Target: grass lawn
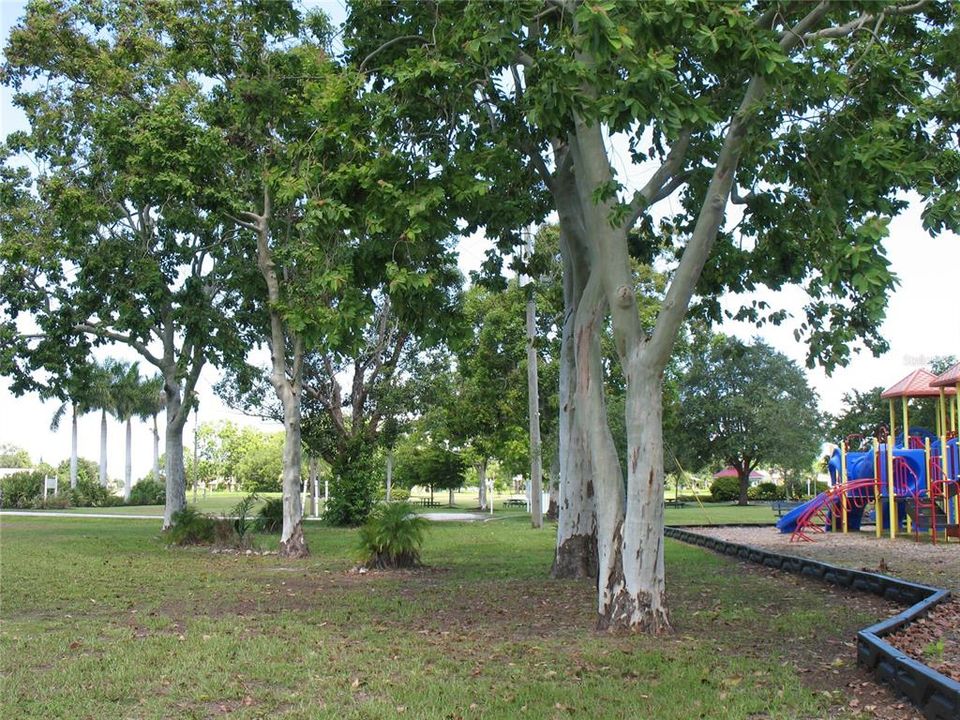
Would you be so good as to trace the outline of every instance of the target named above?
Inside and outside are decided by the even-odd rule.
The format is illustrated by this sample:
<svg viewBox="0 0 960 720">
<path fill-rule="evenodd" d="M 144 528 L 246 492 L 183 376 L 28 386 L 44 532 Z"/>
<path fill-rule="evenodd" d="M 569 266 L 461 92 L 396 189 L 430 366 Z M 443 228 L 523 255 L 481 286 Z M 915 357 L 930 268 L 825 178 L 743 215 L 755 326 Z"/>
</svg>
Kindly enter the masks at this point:
<svg viewBox="0 0 960 720">
<path fill-rule="evenodd" d="M 429 568 L 411 573 L 352 574 L 357 532 L 310 525 L 305 529 L 313 555 L 305 560 L 214 554 L 202 549 L 169 549 L 162 543 L 156 521 L 3 517 L 0 538 L 0 683 L 0 716 L 7 718 L 174 718 L 410 718 L 771 718 L 856 717 L 832 678 L 843 677 L 854 660 L 851 642 L 855 630 L 874 620 L 881 611 L 861 598 L 835 594 L 822 587 L 667 540 L 668 584 L 674 633 L 662 638 L 598 635 L 593 629 L 595 590 L 586 583 L 547 580 L 554 530 L 532 531 L 522 516 L 491 523 L 433 524 L 423 552 Z"/>
</svg>

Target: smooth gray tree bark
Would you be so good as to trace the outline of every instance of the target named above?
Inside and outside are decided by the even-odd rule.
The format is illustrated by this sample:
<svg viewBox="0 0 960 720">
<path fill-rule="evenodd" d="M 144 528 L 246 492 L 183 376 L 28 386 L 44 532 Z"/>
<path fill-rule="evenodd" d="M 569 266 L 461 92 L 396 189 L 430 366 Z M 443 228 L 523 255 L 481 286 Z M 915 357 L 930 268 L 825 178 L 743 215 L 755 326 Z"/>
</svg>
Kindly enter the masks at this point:
<svg viewBox="0 0 960 720">
<path fill-rule="evenodd" d="M 104 487 L 108 485 L 107 470 L 107 415 L 105 409 L 101 409 L 100 449 L 99 472 L 99 484 Z"/>
</svg>

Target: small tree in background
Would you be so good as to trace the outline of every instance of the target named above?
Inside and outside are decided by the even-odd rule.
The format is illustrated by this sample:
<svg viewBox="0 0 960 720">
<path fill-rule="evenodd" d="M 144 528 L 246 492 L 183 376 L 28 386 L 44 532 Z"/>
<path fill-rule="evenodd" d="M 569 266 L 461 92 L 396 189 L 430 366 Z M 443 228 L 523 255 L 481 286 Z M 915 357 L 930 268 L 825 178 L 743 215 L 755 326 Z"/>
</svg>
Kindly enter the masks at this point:
<svg viewBox="0 0 960 720">
<path fill-rule="evenodd" d="M 417 486 L 429 488 L 432 503 L 435 490 L 453 490 L 464 485 L 466 464 L 461 454 L 412 435 L 397 450 L 396 482 L 399 486 L 410 488 Z"/>
<path fill-rule="evenodd" d="M 736 339 L 718 336 L 711 339 L 705 351 L 695 357 L 680 387 L 680 400 L 683 411 L 683 423 L 678 429 L 678 445 L 693 464 L 706 463 L 727 464 L 737 469 L 739 484 L 739 504 L 747 505 L 750 473 L 762 463 L 776 464 L 786 468 L 806 468 L 816 453 L 820 440 L 820 419 L 816 407 L 817 400 L 802 371 L 792 360 L 759 341 L 749 346 Z"/>
</svg>

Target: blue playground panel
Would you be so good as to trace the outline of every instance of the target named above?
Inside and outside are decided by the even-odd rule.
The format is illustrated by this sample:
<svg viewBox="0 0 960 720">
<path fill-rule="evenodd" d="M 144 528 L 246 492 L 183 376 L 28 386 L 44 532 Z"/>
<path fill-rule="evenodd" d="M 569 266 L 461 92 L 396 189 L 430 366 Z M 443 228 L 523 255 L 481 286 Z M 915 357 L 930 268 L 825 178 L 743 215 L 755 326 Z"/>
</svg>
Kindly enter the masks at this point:
<svg viewBox="0 0 960 720">
<path fill-rule="evenodd" d="M 908 469 L 906 476 L 906 494 L 927 493 L 928 483 L 925 450 L 903 448 L 899 442 L 893 449 L 894 458 L 902 458 Z M 845 455 L 848 481 L 871 478 L 875 477 L 875 466 L 874 451 L 850 452 Z M 783 534 L 795 531 L 797 521 L 811 505 L 822 503 L 827 493 L 822 493 L 813 499 L 787 513 L 775 525 Z M 863 507 L 850 507 L 847 512 L 847 522 L 849 530 L 860 530 L 864 511 L 875 498 L 871 489 L 862 489 Z M 956 437 L 947 442 L 947 478 L 957 478 L 960 474 L 960 446 Z M 885 445 L 880 445 L 880 491 L 882 499 L 889 497 L 889 487 Z M 841 480 L 840 468 L 841 454 L 837 448 L 828 462 L 828 469 L 831 479 L 831 485 L 838 485 Z M 931 455 L 940 455 L 940 441 L 924 429 L 910 429 L 913 436 L 931 437 Z M 903 501 L 898 503 L 898 518 L 905 518 Z M 888 518 L 884 516 L 884 526 L 888 528 Z"/>
</svg>

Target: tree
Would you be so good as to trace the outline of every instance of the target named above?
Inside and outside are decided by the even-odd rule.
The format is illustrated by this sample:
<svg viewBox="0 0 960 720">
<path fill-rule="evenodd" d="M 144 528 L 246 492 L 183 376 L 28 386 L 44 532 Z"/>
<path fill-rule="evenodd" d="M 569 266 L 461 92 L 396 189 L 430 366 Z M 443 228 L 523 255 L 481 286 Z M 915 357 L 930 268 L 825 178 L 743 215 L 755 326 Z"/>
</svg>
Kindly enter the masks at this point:
<svg viewBox="0 0 960 720">
<path fill-rule="evenodd" d="M 737 339 L 717 336 L 694 359 L 681 382 L 679 403 L 683 410 L 682 435 L 674 441 L 685 457 L 699 464 L 718 463 L 737 469 L 739 486 L 739 505 L 746 505 L 750 473 L 762 464 L 775 465 L 792 470 L 807 470 L 815 457 L 821 441 L 819 416 L 816 407 L 816 397 L 808 385 L 805 374 L 790 359 L 759 341 L 748 346 Z"/>
<path fill-rule="evenodd" d="M 885 388 L 878 386 L 863 392 L 855 389 L 843 394 L 841 398 L 845 408 L 839 415 L 827 415 L 828 435 L 831 440 L 838 443 L 853 435 L 868 437 L 875 436 L 881 427 L 885 427 L 889 422 L 889 415 L 886 402 L 880 398 Z"/>
<path fill-rule="evenodd" d="M 71 489 L 77 487 L 78 469 L 78 420 L 79 416 L 97 409 L 98 394 L 104 393 L 108 384 L 106 368 L 94 362 L 86 362 L 74 368 L 67 370 L 68 375 L 57 379 L 47 385 L 48 391 L 41 387 L 41 396 L 51 394 L 64 399 L 51 420 L 50 430 L 56 432 L 69 405 L 71 413 L 71 451 L 69 481 Z"/>
<path fill-rule="evenodd" d="M 956 152 L 955 124 L 947 94 L 930 86 L 955 88 L 955 72 L 945 64 L 954 21 L 951 5 L 892 1 L 881 5 L 694 2 L 646 5 L 561 0 L 545 2 L 432 4 L 356 2 L 348 19 L 348 55 L 377 88 L 388 89 L 407 118 L 409 134 L 437 166 L 454 166 L 488 183 L 490 196 L 503 204 L 497 219 L 486 204 L 471 209 L 469 222 L 497 229 L 513 214 L 524 215 L 514 228 L 539 219 L 541 191 L 547 191 L 559 216 L 564 262 L 566 313 L 560 404 L 570 409 L 561 434 L 564 482 L 571 489 L 560 512 L 595 518 L 598 550 L 598 627 L 658 631 L 669 628 L 664 592 L 661 379 L 691 301 L 705 316 L 719 318 L 721 291 L 801 283 L 811 298 L 796 334 L 810 343 L 810 359 L 832 366 L 846 361 L 857 338 L 874 352 L 886 348 L 879 331 L 889 287 L 895 282 L 881 247 L 889 218 L 907 205 L 897 191 L 916 188 L 925 196 L 925 224 L 933 231 L 960 224 L 955 195 L 960 175 L 947 158 Z M 612 326 L 618 363 L 626 385 L 627 464 L 624 484 L 604 405 L 600 335 L 608 321 Z M 631 278 L 629 235 L 636 230 L 649 256 L 671 267 L 671 280 L 654 323 L 643 323 Z M 645 184 L 627 188 L 612 163 L 611 137 L 624 141 L 617 158 L 644 168 Z M 784 312 L 750 303 L 735 314 L 745 320 L 782 322 Z M 523 174 L 523 167 L 540 175 L 519 193 L 504 194 Z M 567 537 L 557 554 L 586 551 L 589 544 Z M 651 209 L 672 196 L 673 209 L 655 224 Z M 726 214 L 731 201 L 738 206 L 736 233 Z"/>
<path fill-rule="evenodd" d="M 153 479 L 161 481 L 159 454 L 160 436 L 157 421 L 158 414 L 164 410 L 166 403 L 163 387 L 164 383 L 162 376 L 155 376 L 144 381 L 138 394 L 137 415 L 143 422 L 149 417 L 152 421 L 151 431 L 153 440 L 152 467 Z"/>
<path fill-rule="evenodd" d="M 11 233 L 4 228 L 4 276 L 12 281 L 4 290 L 4 335 L 19 339 L 16 348 L 27 367 L 57 368 L 56 349 L 79 348 L 85 354 L 90 344 L 122 343 L 132 348 L 162 374 L 166 401 L 166 501 L 164 528 L 186 503 L 182 437 L 199 373 L 208 361 L 223 363 L 245 351 L 245 340 L 232 321 L 242 304 L 224 283 L 225 261 L 235 231 L 207 211 L 222 188 L 211 182 L 225 155 L 217 134 L 197 117 L 202 112 L 199 82 L 172 52 L 171 26 L 181 8 L 179 3 L 156 4 L 111 0 L 99 4 L 31 2 L 21 23 L 12 30 L 5 52 L 4 82 L 15 91 L 14 102 L 25 112 L 31 131 L 7 137 L 9 152 L 32 158 L 33 174 L 8 157 L 4 169 L 4 194 L 16 202 L 9 209 Z M 24 331 L 16 320 L 22 313 L 31 318 L 37 329 Z M 32 213 L 40 220 L 17 225 L 11 221 Z"/>
<path fill-rule="evenodd" d="M 451 388 L 443 403 L 443 419 L 433 423 L 444 427 L 443 433 L 451 442 L 470 449 L 470 458 L 477 473 L 481 507 L 486 509 L 486 470 L 491 458 L 504 456 L 509 442 L 514 439 L 522 440 L 525 431 L 527 394 L 524 328 L 524 294 L 515 281 L 500 293 L 481 287 L 471 288 L 466 294 L 465 313 L 471 327 L 471 334 L 459 345 L 456 355 L 456 372 L 450 380 Z M 521 472 L 529 457 L 526 447 L 522 453 Z"/>
<path fill-rule="evenodd" d="M 31 468 L 32 462 L 29 454 L 25 449 L 9 444 L 2 444 L 0 447 L 0 467 L 5 468 Z"/>
<path fill-rule="evenodd" d="M 397 449 L 396 479 L 399 486 L 409 488 L 416 486 L 429 488 L 432 503 L 435 490 L 450 490 L 452 504 L 452 491 L 462 486 L 464 482 L 465 464 L 460 454 L 417 434 L 412 434 Z"/>
</svg>

